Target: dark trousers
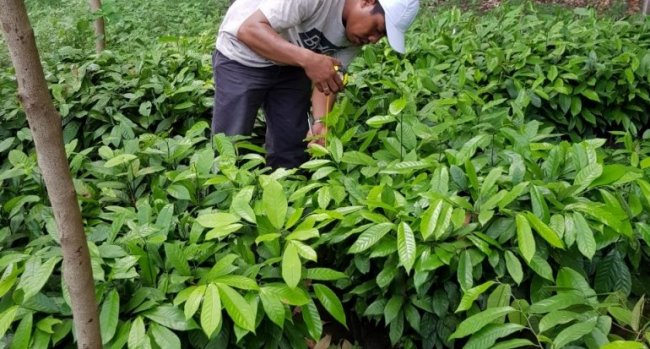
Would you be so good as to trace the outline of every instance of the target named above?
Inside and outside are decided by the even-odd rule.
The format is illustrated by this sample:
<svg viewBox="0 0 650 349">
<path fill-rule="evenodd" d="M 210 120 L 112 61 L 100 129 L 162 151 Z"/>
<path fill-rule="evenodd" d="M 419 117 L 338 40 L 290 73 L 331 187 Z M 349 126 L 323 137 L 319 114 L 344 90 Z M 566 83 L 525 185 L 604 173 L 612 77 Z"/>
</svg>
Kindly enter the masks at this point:
<svg viewBox="0 0 650 349">
<path fill-rule="evenodd" d="M 267 165 L 273 168 L 283 167 L 288 168 L 297 167 L 308 159 L 305 139 L 308 128 L 307 117 L 311 102 L 311 82 L 302 68 L 290 66 L 275 66 L 260 68 L 248 67 L 228 58 L 216 50 L 213 56 L 213 70 L 215 85 L 215 96 L 212 123 L 212 132 L 230 135 L 251 135 L 258 110 L 261 106 L 265 114 L 266 124 L 265 147 L 267 151 Z"/>
</svg>

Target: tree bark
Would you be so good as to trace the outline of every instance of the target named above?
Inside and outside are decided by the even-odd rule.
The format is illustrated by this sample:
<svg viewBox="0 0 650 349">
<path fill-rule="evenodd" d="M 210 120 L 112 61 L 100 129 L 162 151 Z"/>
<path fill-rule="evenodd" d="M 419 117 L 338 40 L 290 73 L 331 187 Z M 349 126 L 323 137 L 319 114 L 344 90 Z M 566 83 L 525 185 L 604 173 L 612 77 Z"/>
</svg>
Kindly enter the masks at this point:
<svg viewBox="0 0 650 349">
<path fill-rule="evenodd" d="M 105 48 L 105 27 L 104 18 L 100 16 L 96 18 L 94 22 L 95 34 L 95 47 L 97 53 L 101 53 Z M 101 9 L 101 0 L 90 0 L 90 5 L 91 13 L 94 14 Z"/>
<path fill-rule="evenodd" d="M 43 176 L 59 233 L 63 255 L 63 276 L 70 293 L 74 325 L 79 349 L 102 348 L 99 326 L 98 308 L 96 303 L 90 257 L 80 211 L 64 148 L 62 132 L 62 121 L 54 106 L 47 86 L 32 30 L 23 0 L 0 0 L 0 21 L 15 69 L 18 86 L 18 96 L 25 110 L 36 148 L 38 164 Z"/>
</svg>

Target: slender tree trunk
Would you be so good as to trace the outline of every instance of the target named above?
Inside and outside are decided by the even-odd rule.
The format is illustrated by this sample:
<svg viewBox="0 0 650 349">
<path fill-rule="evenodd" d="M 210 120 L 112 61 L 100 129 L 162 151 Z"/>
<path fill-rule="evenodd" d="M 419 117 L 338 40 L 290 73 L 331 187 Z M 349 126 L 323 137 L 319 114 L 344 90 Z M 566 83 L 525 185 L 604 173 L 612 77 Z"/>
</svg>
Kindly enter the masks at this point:
<svg viewBox="0 0 650 349">
<path fill-rule="evenodd" d="M 104 18 L 100 16 L 100 17 L 96 18 L 94 22 L 95 34 L 95 45 L 97 53 L 101 53 L 105 48 L 105 29 Z M 101 0 L 90 0 L 90 5 L 91 13 L 95 14 L 95 13 L 101 9 Z"/>
<path fill-rule="evenodd" d="M 18 86 L 18 95 L 25 110 L 36 148 L 38 164 L 45 182 L 59 232 L 63 256 L 63 274 L 65 282 L 70 292 L 75 330 L 79 348 L 92 349 L 102 347 L 99 326 L 99 320 L 90 259 L 85 233 L 64 147 L 62 133 L 62 121 L 54 106 L 48 90 L 32 30 L 23 0 L 0 0 L 0 21 L 15 69 Z"/>
</svg>

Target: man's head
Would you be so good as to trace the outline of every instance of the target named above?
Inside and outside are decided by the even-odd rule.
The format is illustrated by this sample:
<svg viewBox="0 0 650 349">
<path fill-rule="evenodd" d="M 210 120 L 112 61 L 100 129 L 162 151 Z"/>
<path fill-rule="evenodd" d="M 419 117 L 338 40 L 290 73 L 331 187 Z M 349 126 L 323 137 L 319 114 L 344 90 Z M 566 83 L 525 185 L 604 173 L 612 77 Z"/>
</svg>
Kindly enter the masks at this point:
<svg viewBox="0 0 650 349">
<path fill-rule="evenodd" d="M 386 35 L 391 46 L 400 53 L 404 53 L 404 34 L 415 18 L 419 8 L 419 0 L 347 0 L 344 15 L 346 30 L 346 34 L 349 41 L 356 45 L 361 45 L 369 43 L 375 43 Z"/>
</svg>

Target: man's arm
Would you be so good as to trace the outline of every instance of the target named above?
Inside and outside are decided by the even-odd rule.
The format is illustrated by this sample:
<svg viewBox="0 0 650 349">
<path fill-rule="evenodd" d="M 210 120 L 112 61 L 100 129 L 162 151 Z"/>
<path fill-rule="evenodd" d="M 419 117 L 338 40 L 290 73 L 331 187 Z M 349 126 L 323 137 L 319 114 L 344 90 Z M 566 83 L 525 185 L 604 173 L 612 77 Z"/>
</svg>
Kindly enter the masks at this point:
<svg viewBox="0 0 650 349">
<path fill-rule="evenodd" d="M 342 64 L 337 59 L 324 55 L 315 53 L 309 50 L 290 43 L 280 36 L 273 28 L 263 13 L 259 9 L 243 22 L 237 34 L 238 39 L 259 55 L 276 62 L 284 64 L 302 67 L 307 75 L 315 85 L 318 90 L 326 94 L 335 93 L 341 90 L 343 86 L 342 81 L 333 66 Z"/>
<path fill-rule="evenodd" d="M 328 96 L 316 90 L 314 90 L 312 94 L 312 114 L 315 121 L 311 128 L 308 132 L 307 137 L 313 139 L 310 143 L 316 143 L 325 146 L 325 138 L 327 134 L 327 127 L 325 124 L 325 117 L 329 111 L 331 111 L 336 99 L 336 94 Z"/>
</svg>

